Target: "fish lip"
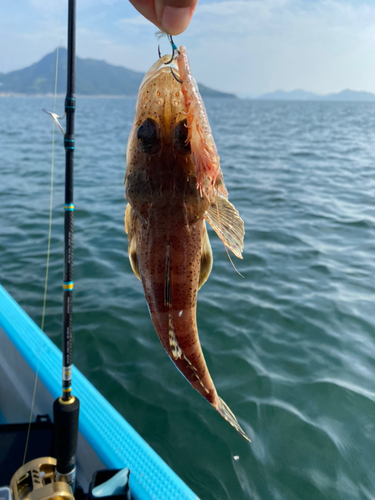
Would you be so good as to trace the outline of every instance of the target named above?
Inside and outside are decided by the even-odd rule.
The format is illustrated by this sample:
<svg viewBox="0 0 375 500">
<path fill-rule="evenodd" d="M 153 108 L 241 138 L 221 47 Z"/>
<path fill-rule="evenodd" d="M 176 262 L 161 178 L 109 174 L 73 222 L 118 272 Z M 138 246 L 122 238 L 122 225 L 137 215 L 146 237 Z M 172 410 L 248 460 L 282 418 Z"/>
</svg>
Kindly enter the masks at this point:
<svg viewBox="0 0 375 500">
<path fill-rule="evenodd" d="M 154 79 L 162 73 L 170 72 L 170 68 L 172 67 L 175 73 L 179 76 L 178 68 L 176 66 L 173 62 L 169 65 L 165 65 L 166 62 L 170 60 L 170 55 L 164 55 L 156 61 L 146 73 L 142 80 L 139 89 L 139 93 L 143 87 Z"/>
</svg>

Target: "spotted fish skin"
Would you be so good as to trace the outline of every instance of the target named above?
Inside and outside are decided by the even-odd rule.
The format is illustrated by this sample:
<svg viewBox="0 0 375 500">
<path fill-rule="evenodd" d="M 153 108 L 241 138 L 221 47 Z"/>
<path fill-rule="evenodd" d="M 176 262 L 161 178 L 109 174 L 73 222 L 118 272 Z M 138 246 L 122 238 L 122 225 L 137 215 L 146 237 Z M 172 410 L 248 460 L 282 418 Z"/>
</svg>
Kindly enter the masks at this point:
<svg viewBox="0 0 375 500">
<path fill-rule="evenodd" d="M 146 74 L 139 91 L 135 117 L 127 148 L 127 167 L 125 179 L 125 192 L 128 203 L 125 215 L 125 229 L 128 236 L 130 261 L 135 274 L 142 282 L 153 324 L 164 348 L 176 366 L 196 390 L 201 394 L 247 439 L 246 435 L 239 425 L 235 417 L 218 395 L 208 370 L 199 341 L 196 318 L 197 291 L 209 276 L 212 265 L 212 253 L 207 233 L 205 218 L 211 222 L 209 212 L 214 213 L 218 205 L 213 193 L 211 198 L 204 196 L 197 188 L 197 170 L 187 141 L 186 108 L 180 85 L 172 76 L 169 68 L 162 66 L 169 56 L 164 56 Z M 221 173 L 217 180 L 218 185 L 224 185 Z"/>
</svg>

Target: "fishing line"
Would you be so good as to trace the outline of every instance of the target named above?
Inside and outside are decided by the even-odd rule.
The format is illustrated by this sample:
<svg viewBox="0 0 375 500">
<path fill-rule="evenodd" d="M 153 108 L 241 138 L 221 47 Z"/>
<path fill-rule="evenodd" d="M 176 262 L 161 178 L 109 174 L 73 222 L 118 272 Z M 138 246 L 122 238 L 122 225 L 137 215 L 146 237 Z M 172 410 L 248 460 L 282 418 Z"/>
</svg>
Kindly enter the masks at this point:
<svg viewBox="0 0 375 500">
<path fill-rule="evenodd" d="M 49 224 L 47 251 L 46 268 L 43 303 L 41 326 L 41 330 L 44 331 L 44 326 L 46 305 L 48 281 L 50 254 L 51 233 L 52 229 L 53 190 L 54 167 L 55 133 L 54 121 L 52 124 L 52 147 L 51 170 L 50 197 Z M 29 420 L 23 460 L 23 466 L 25 463 L 26 457 L 30 433 L 37 386 L 41 351 L 42 341 L 40 340 L 37 362 L 32 400 Z M 58 70 L 59 48 L 59 42 L 60 34 L 59 36 L 60 18 L 60 8 L 61 2 L 58 0 L 58 15 L 57 38 L 56 63 L 55 72 L 55 79 L 54 98 L 53 111 L 55 114 L 57 92 Z"/>
</svg>

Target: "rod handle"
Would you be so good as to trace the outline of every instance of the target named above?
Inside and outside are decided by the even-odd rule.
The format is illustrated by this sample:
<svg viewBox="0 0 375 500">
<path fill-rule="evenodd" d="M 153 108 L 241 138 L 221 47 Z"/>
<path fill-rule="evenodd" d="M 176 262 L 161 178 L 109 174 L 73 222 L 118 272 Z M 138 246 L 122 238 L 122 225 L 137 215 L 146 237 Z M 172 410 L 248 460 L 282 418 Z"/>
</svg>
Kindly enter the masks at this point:
<svg viewBox="0 0 375 500">
<path fill-rule="evenodd" d="M 61 397 L 54 401 L 53 407 L 54 417 L 55 454 L 57 461 L 57 472 L 62 475 L 71 473 L 75 467 L 75 456 L 77 448 L 79 413 L 80 403 L 78 398 L 72 396 L 68 401 L 63 401 Z"/>
</svg>

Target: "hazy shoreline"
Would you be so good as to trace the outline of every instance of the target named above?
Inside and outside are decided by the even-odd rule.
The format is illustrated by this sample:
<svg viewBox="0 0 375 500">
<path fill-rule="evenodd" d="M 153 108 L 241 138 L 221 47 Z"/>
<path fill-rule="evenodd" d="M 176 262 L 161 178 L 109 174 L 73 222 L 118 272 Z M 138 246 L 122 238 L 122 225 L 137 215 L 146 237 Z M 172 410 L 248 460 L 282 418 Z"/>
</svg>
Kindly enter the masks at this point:
<svg viewBox="0 0 375 500">
<path fill-rule="evenodd" d="M 304 98 L 283 98 L 267 97 L 263 95 L 255 98 L 243 96 L 234 96 L 240 100 L 259 102 L 311 102 L 315 102 L 319 103 L 326 102 L 375 103 L 375 99 L 358 98 L 354 98 L 347 95 L 346 97 L 337 98 L 337 94 L 333 94 L 334 97 L 327 96 Z M 133 99 L 137 98 L 137 94 L 128 95 L 124 94 L 115 95 L 101 94 L 94 94 L 90 95 L 84 94 L 76 94 L 77 98 L 82 99 L 96 98 L 97 99 Z M 9 92 L 0 92 L 0 98 L 15 98 L 19 97 L 40 98 L 53 98 L 55 97 L 53 93 L 33 94 Z M 222 100 L 233 99 L 232 97 L 216 96 L 207 96 L 203 95 L 204 100 L 211 99 L 218 99 Z M 66 94 L 59 93 L 55 96 L 62 99 L 65 98 Z"/>
<path fill-rule="evenodd" d="M 0 98 L 13 97 L 21 97 L 48 98 L 54 98 L 55 96 L 53 93 L 41 94 L 37 94 L 17 93 L 8 92 L 6 93 L 0 93 Z M 76 94 L 77 97 L 81 99 L 82 98 L 134 98 L 138 96 L 136 94 L 132 95 L 84 95 Z M 66 94 L 56 94 L 57 98 L 65 98 Z"/>
</svg>

